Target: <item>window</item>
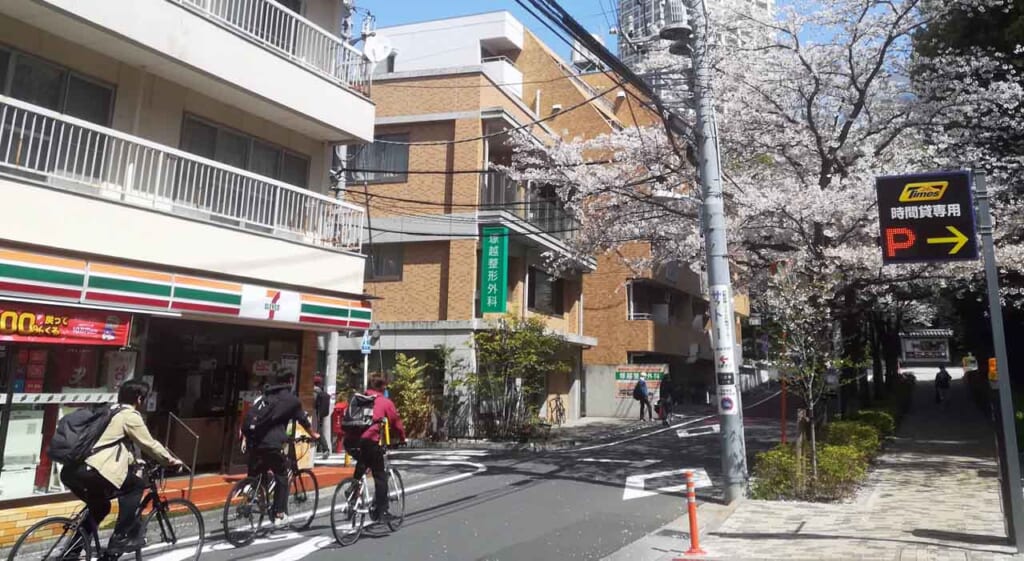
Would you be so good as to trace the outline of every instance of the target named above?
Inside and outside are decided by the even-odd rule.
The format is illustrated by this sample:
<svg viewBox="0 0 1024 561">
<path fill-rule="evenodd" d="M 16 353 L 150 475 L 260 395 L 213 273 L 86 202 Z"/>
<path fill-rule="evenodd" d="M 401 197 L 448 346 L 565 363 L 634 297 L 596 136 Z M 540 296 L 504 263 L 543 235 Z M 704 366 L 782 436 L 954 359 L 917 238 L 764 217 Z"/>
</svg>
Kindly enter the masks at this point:
<svg viewBox="0 0 1024 561">
<path fill-rule="evenodd" d="M 528 286 L 528 308 L 537 312 L 549 315 L 564 315 L 564 280 L 553 276 L 541 270 L 531 267 Z"/>
<path fill-rule="evenodd" d="M 44 108 L 74 116 L 102 126 L 109 126 L 111 121 L 114 92 L 113 88 L 82 76 L 62 67 L 21 52 L 0 48 L 0 93 Z"/>
<path fill-rule="evenodd" d="M 370 183 L 405 182 L 407 178 L 409 155 L 409 144 L 391 144 L 390 142 L 408 143 L 409 139 L 409 134 L 378 135 L 374 144 L 353 147 L 349 148 L 349 167 L 362 171 L 348 172 L 348 180 L 357 183 L 365 182 Z"/>
<path fill-rule="evenodd" d="M 280 147 L 228 128 L 186 114 L 182 132 L 181 148 L 185 151 L 264 176 L 303 188 L 308 188 L 309 166 L 309 158 L 290 152 Z"/>
<path fill-rule="evenodd" d="M 371 246 L 367 255 L 365 280 L 371 281 L 401 280 L 403 264 L 403 244 L 385 244 Z"/>
</svg>

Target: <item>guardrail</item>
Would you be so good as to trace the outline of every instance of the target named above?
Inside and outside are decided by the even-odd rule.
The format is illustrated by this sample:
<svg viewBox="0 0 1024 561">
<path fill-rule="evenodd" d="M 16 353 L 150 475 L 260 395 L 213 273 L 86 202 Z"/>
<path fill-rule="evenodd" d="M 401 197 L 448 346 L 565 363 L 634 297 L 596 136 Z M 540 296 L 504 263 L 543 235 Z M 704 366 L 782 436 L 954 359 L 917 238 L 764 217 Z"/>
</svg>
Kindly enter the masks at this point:
<svg viewBox="0 0 1024 561">
<path fill-rule="evenodd" d="M 190 500 L 193 487 L 195 469 L 198 453 L 199 435 L 173 413 L 169 412 L 169 420 L 166 433 L 165 440 L 166 445 L 170 448 L 171 444 L 170 436 L 172 427 L 175 426 L 182 428 L 191 436 L 194 442 L 191 461 L 189 472 L 188 492 L 185 498 Z"/>
<path fill-rule="evenodd" d="M 368 96 L 370 92 L 371 78 L 368 62 L 359 51 L 310 21 L 273 0 L 167 0 L 181 5 L 200 15 L 214 19 L 232 30 L 293 61 L 332 80 L 340 83 Z"/>
<path fill-rule="evenodd" d="M 0 95 L 0 172 L 30 178 L 56 188 L 117 200 L 121 202 L 222 225 L 238 227 L 313 245 L 357 252 L 361 250 L 364 211 L 360 207 L 304 189 L 51 111 Z"/>
<path fill-rule="evenodd" d="M 482 210 L 499 210 L 508 212 L 528 222 L 544 232 L 562 240 L 575 239 L 578 222 L 574 219 L 554 201 L 529 197 L 529 189 L 521 188 L 521 184 L 500 171 L 490 171 L 481 174 L 480 191 L 480 205 Z"/>
</svg>

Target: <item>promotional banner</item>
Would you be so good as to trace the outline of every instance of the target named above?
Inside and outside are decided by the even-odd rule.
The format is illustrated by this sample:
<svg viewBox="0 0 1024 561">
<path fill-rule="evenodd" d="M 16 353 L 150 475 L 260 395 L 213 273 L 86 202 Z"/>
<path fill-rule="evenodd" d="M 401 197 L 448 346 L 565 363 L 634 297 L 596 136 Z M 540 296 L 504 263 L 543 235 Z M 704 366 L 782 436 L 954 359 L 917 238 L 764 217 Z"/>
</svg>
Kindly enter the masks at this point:
<svg viewBox="0 0 1024 561">
<path fill-rule="evenodd" d="M 615 374 L 616 388 L 616 397 L 623 399 L 632 399 L 633 389 L 637 381 L 643 378 L 646 382 L 650 396 L 658 395 L 662 379 L 668 374 L 669 368 L 667 364 L 642 365 L 630 364 L 617 366 Z"/>
<path fill-rule="evenodd" d="M 0 341 L 11 342 L 72 344 L 77 345 L 95 345 L 126 346 L 129 338 L 131 317 L 129 313 L 99 311 L 83 309 L 18 304 L 3 302 L 0 306 Z"/>
</svg>

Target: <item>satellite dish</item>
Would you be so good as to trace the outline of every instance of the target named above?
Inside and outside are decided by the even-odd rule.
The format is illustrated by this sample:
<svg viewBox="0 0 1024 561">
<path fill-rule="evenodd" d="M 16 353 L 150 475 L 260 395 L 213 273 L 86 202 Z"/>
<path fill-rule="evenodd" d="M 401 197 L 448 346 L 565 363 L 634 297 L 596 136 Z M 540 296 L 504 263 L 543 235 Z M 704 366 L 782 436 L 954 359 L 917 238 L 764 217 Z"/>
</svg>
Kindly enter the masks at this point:
<svg viewBox="0 0 1024 561">
<path fill-rule="evenodd" d="M 371 63 L 376 64 L 386 60 L 395 51 L 389 39 L 375 34 L 367 37 L 364 43 L 363 54 Z"/>
</svg>

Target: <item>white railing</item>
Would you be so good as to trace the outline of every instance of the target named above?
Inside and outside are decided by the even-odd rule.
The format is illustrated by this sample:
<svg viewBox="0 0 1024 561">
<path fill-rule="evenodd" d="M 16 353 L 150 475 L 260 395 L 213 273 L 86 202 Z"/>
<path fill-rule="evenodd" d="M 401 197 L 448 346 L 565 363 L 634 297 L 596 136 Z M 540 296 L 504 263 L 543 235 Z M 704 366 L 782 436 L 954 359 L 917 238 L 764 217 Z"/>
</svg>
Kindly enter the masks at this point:
<svg viewBox="0 0 1024 561">
<path fill-rule="evenodd" d="M 332 80 L 368 96 L 370 92 L 370 68 L 368 62 L 358 50 L 306 19 L 273 0 L 168 0 L 214 20 L 273 51 Z"/>
<path fill-rule="evenodd" d="M 0 95 L 0 172 L 42 182 L 52 187 L 98 196 L 177 215 L 255 231 L 314 245 L 357 252 L 361 250 L 364 212 L 360 207 L 262 176 L 57 113 Z"/>
<path fill-rule="evenodd" d="M 563 241 L 575 239 L 580 224 L 555 202 L 531 196 L 527 187 L 523 187 L 502 171 L 488 171 L 481 174 L 479 202 L 482 210 L 500 210 L 509 212 L 530 223 L 541 230 Z"/>
</svg>

